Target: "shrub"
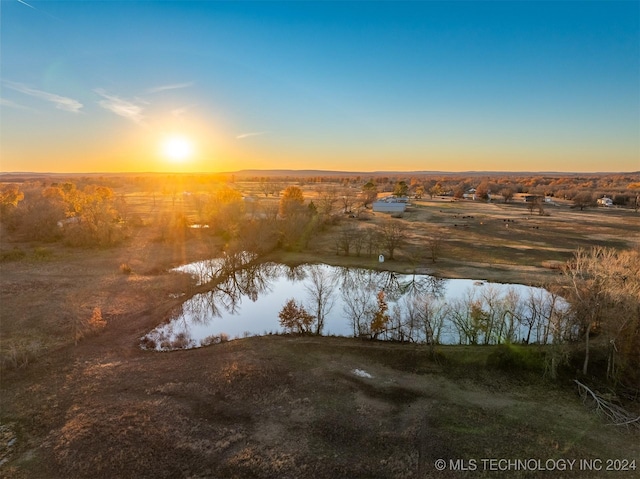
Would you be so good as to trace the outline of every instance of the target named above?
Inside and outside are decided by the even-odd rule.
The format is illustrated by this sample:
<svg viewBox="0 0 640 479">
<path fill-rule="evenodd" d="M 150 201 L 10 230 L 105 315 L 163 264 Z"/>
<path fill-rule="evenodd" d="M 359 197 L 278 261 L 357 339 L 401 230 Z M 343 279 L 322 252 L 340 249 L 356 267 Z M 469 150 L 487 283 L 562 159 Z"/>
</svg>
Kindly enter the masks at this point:
<svg viewBox="0 0 640 479">
<path fill-rule="evenodd" d="M 17 261 L 22 259 L 27 255 L 22 249 L 16 248 L 11 249 L 13 250 L 3 251 L 0 255 L 0 261 L 4 262 L 7 261 Z"/>
<path fill-rule="evenodd" d="M 499 344 L 495 349 L 487 358 L 487 365 L 499 369 L 507 371 L 544 371 L 545 367 L 544 356 L 539 349 L 529 346 L 518 346 L 511 344 Z"/>
<path fill-rule="evenodd" d="M 33 255 L 36 260 L 45 260 L 50 258 L 53 256 L 53 252 L 49 249 L 44 247 L 36 247 L 35 249 L 34 247 Z"/>
<path fill-rule="evenodd" d="M 211 345 L 223 343 L 229 341 L 229 336 L 225 333 L 221 333 L 218 335 L 211 335 L 201 340 L 201 346 L 209 346 Z"/>
<path fill-rule="evenodd" d="M 3 350 L 0 356 L 0 369 L 17 369 L 26 368 L 30 363 L 34 362 L 41 353 L 43 349 L 43 345 L 39 341 L 27 340 L 10 342 Z"/>
</svg>

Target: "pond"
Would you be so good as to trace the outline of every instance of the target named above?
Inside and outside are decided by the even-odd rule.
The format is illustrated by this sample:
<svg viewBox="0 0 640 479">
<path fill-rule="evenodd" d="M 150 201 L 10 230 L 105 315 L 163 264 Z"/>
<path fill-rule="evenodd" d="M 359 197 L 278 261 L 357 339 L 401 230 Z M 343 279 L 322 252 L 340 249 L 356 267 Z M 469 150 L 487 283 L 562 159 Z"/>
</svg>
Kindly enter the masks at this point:
<svg viewBox="0 0 640 479">
<path fill-rule="evenodd" d="M 279 314 L 291 299 L 315 318 L 307 331 L 318 334 L 439 344 L 495 344 L 507 341 L 545 343 L 551 341 L 567 320 L 567 306 L 564 300 L 544 289 L 518 284 L 504 284 L 466 279 L 445 279 L 422 274 L 400 274 L 395 272 L 330 266 L 323 264 L 306 264 L 295 267 L 274 263 L 261 263 L 246 253 L 193 263 L 176 268 L 172 272 L 192 275 L 196 281 L 198 292 L 187 299 L 168 323 L 159 326 L 141 338 L 141 348 L 159 351 L 194 348 L 248 336 L 297 332 L 295 327 L 286 328 L 281 325 Z M 377 312 L 383 318 L 382 327 L 371 327 Z"/>
</svg>

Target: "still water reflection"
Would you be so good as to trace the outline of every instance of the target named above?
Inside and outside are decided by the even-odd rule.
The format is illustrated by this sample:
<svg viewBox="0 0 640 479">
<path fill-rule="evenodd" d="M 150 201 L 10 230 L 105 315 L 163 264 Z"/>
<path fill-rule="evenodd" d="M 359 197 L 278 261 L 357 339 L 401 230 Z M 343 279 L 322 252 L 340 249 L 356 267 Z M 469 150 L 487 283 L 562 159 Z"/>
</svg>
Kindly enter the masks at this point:
<svg viewBox="0 0 640 479">
<path fill-rule="evenodd" d="M 165 350 L 194 348 L 236 338 L 286 332 L 280 324 L 278 315 L 288 300 L 293 299 L 315 317 L 311 332 L 326 335 L 377 337 L 381 339 L 444 344 L 493 344 L 507 341 L 548 342 L 551 338 L 551 328 L 566 315 L 566 302 L 543 289 L 516 284 L 502 284 L 462 279 L 443 279 L 421 274 L 399 274 L 394 272 L 307 264 L 293 267 L 275 263 L 257 263 L 249 254 L 240 254 L 186 265 L 173 271 L 192 274 L 202 291 L 184 302 L 171 321 L 156 328 L 142 338 L 141 344 L 144 349 Z M 378 298 L 381 291 L 388 307 L 385 327 L 377 335 L 371 330 L 371 322 L 380 305 Z"/>
</svg>

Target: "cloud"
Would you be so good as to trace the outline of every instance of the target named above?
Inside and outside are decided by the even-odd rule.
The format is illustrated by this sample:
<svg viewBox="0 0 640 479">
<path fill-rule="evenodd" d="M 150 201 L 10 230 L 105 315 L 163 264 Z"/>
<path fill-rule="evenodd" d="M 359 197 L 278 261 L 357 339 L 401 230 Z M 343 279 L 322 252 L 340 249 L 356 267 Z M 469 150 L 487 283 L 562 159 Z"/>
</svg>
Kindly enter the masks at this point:
<svg viewBox="0 0 640 479">
<path fill-rule="evenodd" d="M 147 91 L 147 93 L 156 93 L 168 90 L 170 90 L 186 88 L 190 87 L 194 85 L 194 82 L 185 82 L 183 83 L 164 85 L 152 88 Z"/>
<path fill-rule="evenodd" d="M 78 113 L 83 106 L 79 101 L 66 97 L 43 91 L 30 88 L 22 84 L 8 81 L 4 81 L 5 85 L 9 88 L 24 94 L 47 101 L 54 103 L 56 108 L 74 113 Z"/>
<path fill-rule="evenodd" d="M 37 10 L 36 8 L 26 2 L 22 0 L 17 0 L 18 2 L 27 6 L 35 10 Z"/>
<path fill-rule="evenodd" d="M 101 107 L 115 114 L 128 119 L 138 124 L 144 124 L 143 108 L 140 106 L 134 103 L 109 94 L 105 91 L 101 89 L 96 89 L 95 92 L 104 99 L 98 102 Z"/>
<path fill-rule="evenodd" d="M 237 138 L 238 140 L 250 137 L 263 135 L 267 133 L 266 131 L 261 131 L 263 132 L 250 132 L 241 134 L 236 136 L 236 140 Z"/>
<path fill-rule="evenodd" d="M 14 102 L 0 97 L 0 105 L 3 106 L 19 109 L 25 110 L 29 110 L 29 108 L 27 107 Z"/>
</svg>

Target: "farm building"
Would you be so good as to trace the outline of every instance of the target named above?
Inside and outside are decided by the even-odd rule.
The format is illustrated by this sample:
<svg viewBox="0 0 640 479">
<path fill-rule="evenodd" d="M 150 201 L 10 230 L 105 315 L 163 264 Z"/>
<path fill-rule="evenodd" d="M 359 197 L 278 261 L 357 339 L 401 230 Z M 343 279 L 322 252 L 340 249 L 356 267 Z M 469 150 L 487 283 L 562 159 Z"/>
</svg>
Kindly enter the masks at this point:
<svg viewBox="0 0 640 479">
<path fill-rule="evenodd" d="M 407 199 L 405 198 L 386 197 L 373 203 L 372 206 L 374 212 L 401 213 L 405 211 L 407 204 Z"/>
<path fill-rule="evenodd" d="M 613 202 L 611 198 L 605 197 L 601 198 L 600 197 L 597 201 L 598 206 L 611 207 L 613 206 Z"/>
</svg>

